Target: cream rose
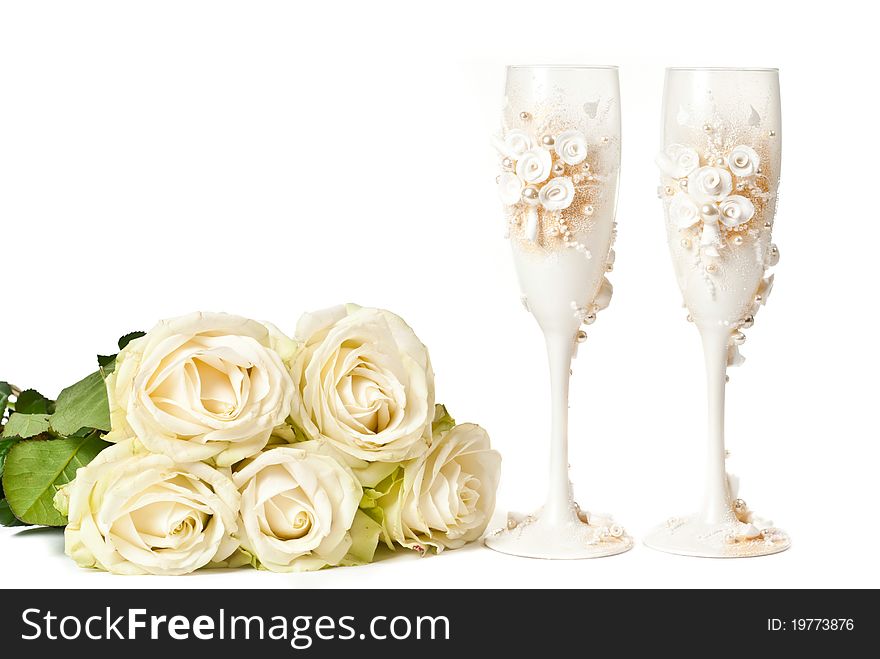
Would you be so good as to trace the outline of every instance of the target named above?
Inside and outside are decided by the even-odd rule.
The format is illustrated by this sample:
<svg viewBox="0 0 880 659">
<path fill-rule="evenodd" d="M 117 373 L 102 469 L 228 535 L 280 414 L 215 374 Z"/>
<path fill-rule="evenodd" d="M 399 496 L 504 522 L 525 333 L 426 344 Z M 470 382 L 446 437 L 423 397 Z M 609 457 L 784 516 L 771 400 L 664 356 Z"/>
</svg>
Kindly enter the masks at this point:
<svg viewBox="0 0 880 659">
<path fill-rule="evenodd" d="M 738 145 L 729 153 L 727 161 L 729 167 L 733 174 L 739 177 L 747 177 L 756 173 L 760 163 L 760 158 L 756 151 L 747 145 Z"/>
<path fill-rule="evenodd" d="M 550 175 L 552 163 L 552 157 L 549 151 L 540 147 L 529 149 L 520 155 L 516 162 L 516 173 L 521 179 L 530 184 L 539 183 L 546 180 Z"/>
<path fill-rule="evenodd" d="M 494 138 L 496 149 L 503 155 L 514 160 L 518 160 L 523 153 L 532 148 L 534 143 L 530 135 L 525 131 L 518 129 L 513 129 L 506 132 L 503 138 Z"/>
<path fill-rule="evenodd" d="M 253 555 L 262 567 L 275 572 L 306 571 L 340 564 L 353 544 L 350 532 L 362 495 L 362 488 L 352 471 L 341 462 L 313 450 L 316 442 L 302 442 L 294 446 L 268 449 L 247 463 L 232 477 L 241 494 L 240 535 L 243 548 Z"/>
<path fill-rule="evenodd" d="M 738 195 L 733 195 L 722 200 L 718 205 L 719 211 L 719 220 L 726 226 L 732 228 L 745 223 L 752 219 L 755 213 L 755 208 L 752 202 L 748 198 Z"/>
<path fill-rule="evenodd" d="M 563 132 L 556 137 L 554 147 L 556 152 L 562 161 L 570 165 L 576 165 L 582 162 L 586 159 L 588 149 L 586 139 L 581 131 L 573 130 L 569 130 Z"/>
<path fill-rule="evenodd" d="M 427 449 L 434 410 L 434 376 L 427 349 L 401 318 L 387 311 L 348 304 L 304 315 L 297 324 L 296 337 L 302 345 L 290 368 L 297 393 L 293 400 L 291 419 L 311 439 L 324 438 L 339 450 L 362 460 L 394 462 L 420 455 Z"/>
<path fill-rule="evenodd" d="M 502 203 L 506 205 L 513 205 L 520 201 L 523 187 L 523 183 L 521 179 L 513 173 L 505 172 L 500 175 L 498 181 L 498 190 Z"/>
<path fill-rule="evenodd" d="M 539 200 L 542 206 L 548 210 L 562 210 L 569 207 L 573 200 L 575 191 L 572 181 L 569 177 L 562 176 L 552 178 L 540 189 L 539 196 Z"/>
<path fill-rule="evenodd" d="M 233 538 L 239 506 L 239 493 L 228 475 L 201 462 L 179 463 L 164 455 L 138 452 L 136 443 L 130 439 L 102 451 L 87 467 L 80 468 L 67 490 L 67 512 L 69 521 L 65 531 L 65 552 L 82 567 L 93 567 L 120 574 L 142 574 L 175 575 L 186 574 L 209 564 L 228 560 L 238 550 L 238 542 Z"/>
<path fill-rule="evenodd" d="M 288 415 L 294 394 L 293 382 L 278 350 L 292 356 L 292 343 L 275 330 L 257 322 L 236 316 L 216 313 L 196 313 L 161 322 L 145 336 L 130 343 L 117 357 L 115 370 L 107 380 L 112 430 L 106 439 L 114 442 L 134 435 L 150 451 L 162 453 L 182 462 L 212 460 L 221 466 L 227 466 L 259 452 L 266 444 L 274 427 L 282 423 Z"/>
<path fill-rule="evenodd" d="M 440 436 L 426 455 L 405 465 L 402 479 L 378 502 L 383 510 L 386 541 L 395 542 L 407 547 L 424 550 L 430 545 L 440 551 L 445 548 L 454 549 L 479 538 L 489 522 L 494 509 L 496 492 L 499 481 L 501 458 L 499 453 L 491 449 L 488 435 L 480 426 L 466 423 L 458 425 Z"/>
<path fill-rule="evenodd" d="M 722 200 L 731 193 L 733 186 L 731 174 L 725 169 L 709 166 L 703 166 L 691 173 L 688 177 L 688 192 L 697 203 Z"/>
<path fill-rule="evenodd" d="M 698 153 L 692 148 L 679 144 L 670 144 L 656 157 L 656 162 L 662 173 L 667 176 L 673 178 L 682 178 L 687 176 L 692 172 L 699 167 L 700 162 Z"/>
<path fill-rule="evenodd" d="M 678 192 L 673 196 L 669 202 L 668 211 L 671 222 L 677 227 L 681 229 L 687 228 L 692 226 L 701 220 L 699 209 L 690 196 L 682 192 Z"/>
</svg>

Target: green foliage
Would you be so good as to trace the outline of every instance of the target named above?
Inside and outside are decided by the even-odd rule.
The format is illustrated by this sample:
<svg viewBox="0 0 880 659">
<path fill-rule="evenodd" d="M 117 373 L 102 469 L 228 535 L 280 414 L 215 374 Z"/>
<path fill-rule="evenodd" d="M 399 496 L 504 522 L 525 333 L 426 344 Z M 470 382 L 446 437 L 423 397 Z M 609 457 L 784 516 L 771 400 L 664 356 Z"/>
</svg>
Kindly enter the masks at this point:
<svg viewBox="0 0 880 659">
<path fill-rule="evenodd" d="M 2 437 L 7 438 L 12 438 L 25 439 L 37 436 L 49 430 L 49 415 L 44 413 L 34 414 L 30 414 L 15 412 L 9 418 L 3 429 Z"/>
<path fill-rule="evenodd" d="M 6 499 L 0 499 L 0 525 L 5 526 L 20 526 L 25 525 L 15 517 L 10 508 Z"/>
<path fill-rule="evenodd" d="M 59 435 L 68 436 L 74 434 L 84 427 L 109 432 L 110 428 L 109 408 L 105 382 L 100 372 L 96 371 L 77 383 L 63 390 L 58 398 L 55 412 L 49 420 L 53 431 Z"/>
<path fill-rule="evenodd" d="M 9 398 L 13 393 L 12 387 L 6 382 L 0 382 L 0 418 L 4 417 L 9 402 Z"/>
<path fill-rule="evenodd" d="M 98 357 L 98 370 L 60 393 L 56 402 L 33 389 L 21 391 L 4 381 L 0 381 L 0 478 L 0 525 L 38 524 L 56 526 L 64 525 L 67 521 L 54 507 L 52 501 L 57 489 L 75 476 L 76 469 L 87 464 L 108 444 L 100 439 L 101 433 L 110 431 L 110 420 L 105 378 L 115 368 L 116 354 Z M 144 336 L 144 332 L 132 332 L 120 338 L 118 343 L 120 351 L 133 340 Z"/>
<path fill-rule="evenodd" d="M 19 441 L 10 448 L 4 466 L 2 481 L 7 504 L 15 517 L 25 523 L 53 526 L 65 526 L 66 518 L 54 508 L 53 499 L 59 487 L 71 481 L 75 476 L 77 469 L 87 464 L 109 444 L 94 435 L 84 438 L 49 439 L 31 439 Z"/>
<path fill-rule="evenodd" d="M 19 394 L 15 403 L 15 411 L 22 414 L 51 414 L 53 402 L 34 389 L 28 389 Z"/>
<path fill-rule="evenodd" d="M 142 337 L 146 335 L 146 333 L 142 331 L 135 331 L 125 335 L 119 339 L 118 344 L 119 350 L 123 350 L 130 342 L 134 340 Z"/>
</svg>

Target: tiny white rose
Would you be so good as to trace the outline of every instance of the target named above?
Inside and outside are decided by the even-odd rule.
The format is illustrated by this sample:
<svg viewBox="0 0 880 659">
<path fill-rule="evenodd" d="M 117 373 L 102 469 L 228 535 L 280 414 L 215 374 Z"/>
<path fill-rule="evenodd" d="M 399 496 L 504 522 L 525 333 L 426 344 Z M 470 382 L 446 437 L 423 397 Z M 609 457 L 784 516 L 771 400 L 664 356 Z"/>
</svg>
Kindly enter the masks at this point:
<svg viewBox="0 0 880 659">
<path fill-rule="evenodd" d="M 539 195 L 539 200 L 543 207 L 550 211 L 558 210 L 562 210 L 570 206 L 574 197 L 575 190 L 571 178 L 562 176 L 550 179 L 540 190 Z"/>
<path fill-rule="evenodd" d="M 682 178 L 687 176 L 692 172 L 699 167 L 700 162 L 698 153 L 692 148 L 679 144 L 670 144 L 656 157 L 656 163 L 664 175 L 673 178 Z"/>
<path fill-rule="evenodd" d="M 518 203 L 521 199 L 522 190 L 524 185 L 521 179 L 516 175 L 510 172 L 505 172 L 500 175 L 498 183 L 498 190 L 502 203 L 506 205 L 512 205 Z"/>
<path fill-rule="evenodd" d="M 527 183 L 533 184 L 545 181 L 549 176 L 551 171 L 552 159 L 550 152 L 543 148 L 542 147 L 532 148 L 522 153 L 516 163 L 516 174 Z"/>
<path fill-rule="evenodd" d="M 496 148 L 501 154 L 514 160 L 518 160 L 523 153 L 532 148 L 534 143 L 530 135 L 525 131 L 518 129 L 513 129 L 506 132 L 502 138 L 495 138 L 494 142 Z"/>
<path fill-rule="evenodd" d="M 699 209 L 695 202 L 686 193 L 678 192 L 670 200 L 668 209 L 669 217 L 673 224 L 680 229 L 688 228 L 700 221 L 700 214 Z"/>
<path fill-rule="evenodd" d="M 748 198 L 738 195 L 732 195 L 719 203 L 720 221 L 726 226 L 731 228 L 745 223 L 752 219 L 755 213 L 755 208 L 752 202 Z"/>
<path fill-rule="evenodd" d="M 729 154 L 727 160 L 728 165 L 733 174 L 739 177 L 746 177 L 755 174 L 760 164 L 760 157 L 754 149 L 746 145 L 738 145 Z"/>
<path fill-rule="evenodd" d="M 688 191 L 692 198 L 698 203 L 713 201 L 720 201 L 729 195 L 733 188 L 732 176 L 726 169 L 710 166 L 703 166 L 692 172 L 688 177 Z"/>
<path fill-rule="evenodd" d="M 585 136 L 580 131 L 574 130 L 569 130 L 563 132 L 557 136 L 554 147 L 556 152 L 565 163 L 571 165 L 576 165 L 584 161 L 586 158 L 588 150 Z"/>
</svg>

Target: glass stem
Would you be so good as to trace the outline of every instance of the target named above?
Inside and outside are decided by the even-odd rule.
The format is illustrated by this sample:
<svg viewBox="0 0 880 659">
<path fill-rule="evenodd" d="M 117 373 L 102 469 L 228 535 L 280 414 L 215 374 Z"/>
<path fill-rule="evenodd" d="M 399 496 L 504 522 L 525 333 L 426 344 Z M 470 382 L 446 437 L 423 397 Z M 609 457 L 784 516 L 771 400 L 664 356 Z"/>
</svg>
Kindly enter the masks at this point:
<svg viewBox="0 0 880 659">
<path fill-rule="evenodd" d="M 724 415 L 728 341 L 730 337 L 730 329 L 719 325 L 718 327 L 700 328 L 707 376 L 708 427 L 707 466 L 704 499 L 701 515 L 702 521 L 708 524 L 718 524 L 730 522 L 733 518 L 732 504 L 726 470 L 726 456 L 724 434 Z"/>
<path fill-rule="evenodd" d="M 554 523 L 563 523 L 571 519 L 572 498 L 571 485 L 569 477 L 568 444 L 568 404 L 570 371 L 575 337 L 564 332 L 545 334 L 549 365 L 551 396 L 551 443 L 548 497 L 542 514 L 546 521 Z"/>
</svg>

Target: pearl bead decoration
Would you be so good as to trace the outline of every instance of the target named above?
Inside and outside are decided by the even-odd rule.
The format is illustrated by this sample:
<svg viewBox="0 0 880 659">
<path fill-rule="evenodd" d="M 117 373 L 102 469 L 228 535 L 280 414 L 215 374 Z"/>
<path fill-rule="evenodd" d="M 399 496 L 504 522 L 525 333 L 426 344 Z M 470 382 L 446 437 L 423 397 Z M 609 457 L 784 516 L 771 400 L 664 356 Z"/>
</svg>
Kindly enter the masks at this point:
<svg viewBox="0 0 880 659">
<path fill-rule="evenodd" d="M 528 186 L 523 189 L 522 193 L 522 197 L 524 201 L 528 204 L 533 205 L 537 205 L 539 202 L 539 194 L 538 189 L 534 186 Z"/>
</svg>

